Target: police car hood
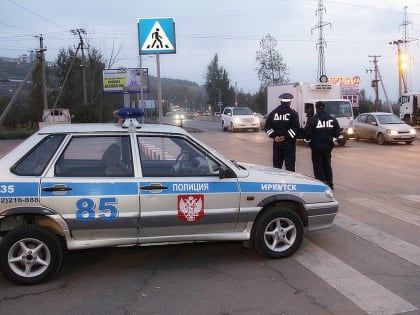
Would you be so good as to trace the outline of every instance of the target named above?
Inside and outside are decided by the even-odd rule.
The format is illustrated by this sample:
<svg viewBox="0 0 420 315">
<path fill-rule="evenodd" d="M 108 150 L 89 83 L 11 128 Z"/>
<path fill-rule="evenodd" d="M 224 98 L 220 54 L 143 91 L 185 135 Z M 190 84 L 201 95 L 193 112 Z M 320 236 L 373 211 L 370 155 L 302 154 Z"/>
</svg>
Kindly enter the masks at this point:
<svg viewBox="0 0 420 315">
<path fill-rule="evenodd" d="M 254 180 L 261 180 L 265 181 L 269 178 L 269 181 L 293 183 L 299 183 L 312 184 L 326 186 L 324 183 L 315 179 L 301 174 L 267 166 L 246 163 L 242 163 L 238 162 L 239 165 L 244 168 L 240 173 L 239 171 L 239 177 L 242 178 L 250 177 Z"/>
</svg>

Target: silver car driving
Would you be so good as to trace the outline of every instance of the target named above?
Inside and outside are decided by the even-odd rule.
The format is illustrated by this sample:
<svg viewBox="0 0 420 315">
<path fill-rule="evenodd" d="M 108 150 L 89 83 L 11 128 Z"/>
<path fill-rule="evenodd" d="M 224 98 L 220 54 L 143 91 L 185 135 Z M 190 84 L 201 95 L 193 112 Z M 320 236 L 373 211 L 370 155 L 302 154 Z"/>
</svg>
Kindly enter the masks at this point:
<svg viewBox="0 0 420 315">
<path fill-rule="evenodd" d="M 354 119 L 353 124 L 354 140 L 367 139 L 375 140 L 378 144 L 382 144 L 394 142 L 405 142 L 406 144 L 410 144 L 416 140 L 416 133 L 415 129 L 405 123 L 397 116 L 391 113 L 383 112 L 371 112 L 361 114 Z"/>
</svg>

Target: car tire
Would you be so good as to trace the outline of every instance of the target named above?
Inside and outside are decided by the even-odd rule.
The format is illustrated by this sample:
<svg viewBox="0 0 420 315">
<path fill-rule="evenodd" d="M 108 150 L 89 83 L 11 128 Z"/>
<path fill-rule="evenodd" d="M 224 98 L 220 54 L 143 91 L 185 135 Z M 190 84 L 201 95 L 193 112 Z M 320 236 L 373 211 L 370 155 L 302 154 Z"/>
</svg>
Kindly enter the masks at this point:
<svg viewBox="0 0 420 315">
<path fill-rule="evenodd" d="M 272 207 L 264 211 L 257 220 L 254 232 L 254 245 L 256 250 L 262 255 L 271 258 L 285 258 L 295 253 L 302 243 L 304 230 L 302 220 L 296 213 L 289 209 L 285 209 Z"/>
<path fill-rule="evenodd" d="M 226 131 L 227 129 L 227 127 L 225 125 L 223 121 L 222 122 L 222 131 Z"/>
<path fill-rule="evenodd" d="M 377 136 L 377 143 L 380 145 L 384 145 L 385 143 L 385 136 L 381 133 L 380 132 Z"/>
<path fill-rule="evenodd" d="M 10 280 L 16 283 L 26 285 L 36 284 L 42 282 L 58 272 L 62 264 L 63 256 L 63 248 L 57 236 L 45 228 L 33 225 L 25 225 L 17 228 L 6 235 L 0 245 L 0 267 L 6 277 Z"/>
<path fill-rule="evenodd" d="M 405 141 L 406 144 L 409 145 L 413 143 L 413 141 Z"/>
</svg>

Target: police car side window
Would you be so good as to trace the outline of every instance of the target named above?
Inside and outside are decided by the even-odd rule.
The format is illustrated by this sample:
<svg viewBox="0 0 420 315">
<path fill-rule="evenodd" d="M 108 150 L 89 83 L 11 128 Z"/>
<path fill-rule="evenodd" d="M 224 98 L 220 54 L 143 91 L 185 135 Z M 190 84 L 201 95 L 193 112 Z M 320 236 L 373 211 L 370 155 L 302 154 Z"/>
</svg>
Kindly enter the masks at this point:
<svg viewBox="0 0 420 315">
<path fill-rule="evenodd" d="M 55 176 L 62 177 L 130 177 L 134 176 L 131 149 L 128 136 L 76 136 L 71 139 L 56 163 L 55 170 Z"/>
<path fill-rule="evenodd" d="M 205 153 L 200 151 L 190 143 L 181 137 L 161 136 L 138 136 L 138 144 L 141 160 L 142 175 L 148 177 L 175 176 L 196 176 L 217 175 L 219 167 L 217 163 L 208 157 Z"/>
<path fill-rule="evenodd" d="M 32 150 L 25 155 L 14 167 L 10 170 L 17 175 L 26 176 L 38 176 L 42 174 L 49 162 L 52 157 L 58 148 L 65 136 L 63 135 L 53 135 L 45 138 Z"/>
</svg>

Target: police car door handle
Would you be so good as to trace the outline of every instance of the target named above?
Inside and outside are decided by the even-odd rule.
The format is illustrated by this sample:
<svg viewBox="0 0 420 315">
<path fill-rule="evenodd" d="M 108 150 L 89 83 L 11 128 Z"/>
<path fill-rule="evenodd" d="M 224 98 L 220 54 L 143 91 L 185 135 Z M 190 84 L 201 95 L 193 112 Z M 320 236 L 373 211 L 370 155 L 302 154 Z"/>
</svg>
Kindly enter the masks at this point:
<svg viewBox="0 0 420 315">
<path fill-rule="evenodd" d="M 45 187 L 41 190 L 48 192 L 52 192 L 57 191 L 63 192 L 72 190 L 72 188 L 67 186 L 63 184 L 58 184 L 50 187 Z"/>
<path fill-rule="evenodd" d="M 166 186 L 164 186 L 160 184 L 153 184 L 152 182 L 152 184 L 145 186 L 140 186 L 140 189 L 143 190 L 166 190 L 169 188 Z"/>
</svg>

